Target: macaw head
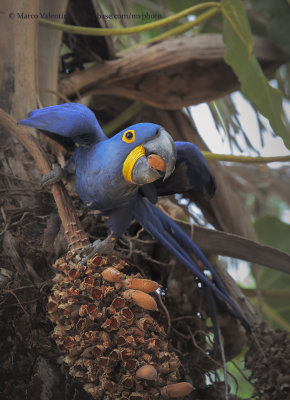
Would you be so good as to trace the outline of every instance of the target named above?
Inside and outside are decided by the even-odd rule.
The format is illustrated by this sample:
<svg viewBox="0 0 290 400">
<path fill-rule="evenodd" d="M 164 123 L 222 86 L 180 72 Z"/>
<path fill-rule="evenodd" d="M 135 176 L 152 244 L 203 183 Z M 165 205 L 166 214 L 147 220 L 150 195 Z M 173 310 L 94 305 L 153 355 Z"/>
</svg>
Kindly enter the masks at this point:
<svg viewBox="0 0 290 400">
<path fill-rule="evenodd" d="M 147 184 L 163 177 L 165 179 L 171 175 L 175 167 L 176 157 L 176 149 L 174 141 L 168 132 L 159 125 L 151 123 L 140 123 L 129 127 L 115 135 L 111 140 L 118 142 L 118 153 L 123 155 L 122 166 L 122 173 L 125 180 L 133 184 L 142 185 Z"/>
</svg>

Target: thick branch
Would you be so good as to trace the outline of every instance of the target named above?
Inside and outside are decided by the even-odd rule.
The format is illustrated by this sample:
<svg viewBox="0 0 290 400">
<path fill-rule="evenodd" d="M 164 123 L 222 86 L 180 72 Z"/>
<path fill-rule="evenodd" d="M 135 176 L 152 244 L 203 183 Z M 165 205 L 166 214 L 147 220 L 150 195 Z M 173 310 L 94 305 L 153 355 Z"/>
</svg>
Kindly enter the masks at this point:
<svg viewBox="0 0 290 400">
<path fill-rule="evenodd" d="M 99 95 L 109 94 L 127 97 L 161 108 L 172 109 L 180 109 L 181 107 L 199 103 L 223 96 L 239 87 L 237 79 L 230 67 L 224 61 L 225 48 L 220 34 L 204 34 L 193 37 L 181 37 L 162 41 L 155 44 L 142 45 L 132 50 L 125 51 L 120 54 L 118 59 L 98 64 L 77 74 L 73 74 L 60 82 L 59 90 L 64 96 L 71 97 L 88 92 L 92 92 Z M 254 50 L 257 57 L 265 68 L 282 63 L 284 58 L 267 40 L 261 37 L 256 37 Z"/>
<path fill-rule="evenodd" d="M 83 230 L 80 222 L 74 211 L 74 210 L 71 200 L 66 191 L 63 184 L 56 184 L 52 185 L 51 190 L 55 200 L 61 220 L 65 230 L 65 235 L 71 249 L 78 249 L 90 243 L 86 234 Z M 23 144 L 23 145 L 34 159 L 42 173 L 42 174 L 46 174 L 52 170 L 46 154 L 37 141 L 26 129 L 17 125 L 15 119 L 0 109 L 0 126 L 7 131 Z"/>
<path fill-rule="evenodd" d="M 203 251 L 244 260 L 271 268 L 284 273 L 290 274 L 290 257 L 287 253 L 271 247 L 237 235 L 224 232 L 217 230 L 208 229 L 201 227 L 195 226 L 194 231 L 194 239 L 197 244 Z M 190 233 L 189 228 L 182 227 Z"/>
</svg>

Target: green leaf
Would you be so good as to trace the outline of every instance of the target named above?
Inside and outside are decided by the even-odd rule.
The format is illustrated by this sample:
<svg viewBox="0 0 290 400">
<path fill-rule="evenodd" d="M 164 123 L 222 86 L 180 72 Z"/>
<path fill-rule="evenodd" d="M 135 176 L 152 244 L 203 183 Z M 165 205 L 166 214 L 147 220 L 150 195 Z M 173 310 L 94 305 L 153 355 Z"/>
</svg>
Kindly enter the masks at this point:
<svg viewBox="0 0 290 400">
<path fill-rule="evenodd" d="M 253 47 L 254 43 L 249 24 L 246 15 L 244 6 L 241 0 L 221 0 L 221 11 L 235 33 L 247 49 L 250 56 L 253 52 Z"/>
<path fill-rule="evenodd" d="M 227 380 L 230 388 L 230 392 L 233 396 L 233 398 L 246 399 L 251 399 L 254 391 L 253 385 L 250 381 L 249 378 L 251 374 L 251 371 L 245 368 L 244 361 L 244 356 L 248 349 L 247 347 L 244 347 L 242 353 L 231 361 L 227 362 Z M 225 380 L 224 374 L 224 370 L 221 368 L 216 371 L 221 381 Z M 216 375 L 212 374 L 214 380 Z"/>
<path fill-rule="evenodd" d="M 247 20 L 245 12 L 240 13 L 242 2 L 239 0 L 234 0 L 230 2 L 230 11 L 236 6 L 236 12 L 230 15 L 239 15 L 239 19 L 245 19 L 233 28 L 233 17 L 230 22 L 228 18 L 229 12 L 224 12 L 225 7 L 228 3 L 228 0 L 222 0 L 222 8 L 224 15 L 223 40 L 226 46 L 225 60 L 233 69 L 241 84 L 241 90 L 246 97 L 257 106 L 259 112 L 264 115 L 268 119 L 275 134 L 282 137 L 286 146 L 290 149 L 290 134 L 282 119 L 282 101 L 283 97 L 281 91 L 271 87 L 264 74 L 255 56 L 250 54 L 249 49 L 251 45 L 245 45 L 245 38 L 247 38 L 249 33 Z M 242 34 L 238 35 L 236 32 L 237 28 L 247 30 Z"/>
<path fill-rule="evenodd" d="M 289 296 L 290 276 L 286 274 L 281 273 L 265 268 L 260 268 L 258 281 L 259 287 L 265 295 L 263 297 L 263 309 L 266 316 L 271 327 L 275 328 L 290 329 L 290 307 Z M 265 244 L 272 246 L 289 254 L 290 254 L 290 225 L 283 222 L 274 216 L 267 215 L 257 219 L 254 224 L 257 235 L 260 241 Z M 283 293 L 286 293 L 285 297 L 283 297 Z M 267 292 L 271 293 L 267 296 Z"/>
</svg>

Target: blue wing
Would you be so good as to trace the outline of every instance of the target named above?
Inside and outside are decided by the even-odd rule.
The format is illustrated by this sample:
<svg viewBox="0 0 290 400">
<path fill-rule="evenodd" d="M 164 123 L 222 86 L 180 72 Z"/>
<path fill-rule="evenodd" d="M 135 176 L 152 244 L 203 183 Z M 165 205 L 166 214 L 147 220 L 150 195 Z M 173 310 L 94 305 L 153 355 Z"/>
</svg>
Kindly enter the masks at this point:
<svg viewBox="0 0 290 400">
<path fill-rule="evenodd" d="M 164 246 L 169 251 L 185 266 L 195 274 L 203 285 L 204 285 L 221 300 L 229 305 L 238 319 L 239 319 L 247 330 L 249 330 L 249 326 L 236 306 L 230 298 L 224 285 L 214 269 L 207 259 L 198 247 L 182 230 L 179 226 L 155 206 L 145 199 L 139 196 L 134 203 L 133 208 L 135 217 L 144 228 L 148 232 Z M 213 277 L 214 283 L 206 277 L 206 276 L 199 268 L 191 255 L 191 253 L 202 262 L 205 267 L 209 270 Z"/>
<path fill-rule="evenodd" d="M 145 186 L 141 189 L 144 195 L 150 199 L 154 204 L 156 196 L 164 196 L 179 193 L 184 193 L 189 192 L 197 197 L 197 196 L 209 199 L 213 196 L 216 190 L 215 180 L 203 155 L 200 151 L 194 144 L 186 142 L 175 142 L 177 151 L 177 158 L 174 172 L 164 181 L 160 179 L 151 184 Z"/>
<path fill-rule="evenodd" d="M 35 110 L 29 114 L 29 118 L 19 121 L 19 124 L 28 126 L 45 131 L 54 133 L 66 137 L 73 138 L 74 142 L 80 145 L 91 145 L 107 138 L 103 132 L 94 114 L 90 109 L 79 103 L 67 103 L 58 105 Z"/>
</svg>

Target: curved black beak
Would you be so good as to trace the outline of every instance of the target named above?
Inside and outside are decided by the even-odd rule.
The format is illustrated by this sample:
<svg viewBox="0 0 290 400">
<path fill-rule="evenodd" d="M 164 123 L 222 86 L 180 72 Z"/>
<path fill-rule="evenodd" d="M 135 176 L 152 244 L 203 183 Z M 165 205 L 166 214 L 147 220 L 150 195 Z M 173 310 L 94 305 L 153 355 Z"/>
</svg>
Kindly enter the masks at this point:
<svg viewBox="0 0 290 400">
<path fill-rule="evenodd" d="M 171 136 L 162 126 L 158 131 L 154 138 L 143 144 L 143 148 L 145 149 L 145 155 L 139 158 L 136 162 L 132 171 L 132 180 L 135 184 L 140 185 L 147 184 L 163 177 L 164 177 L 164 180 L 169 177 L 175 168 L 176 156 L 176 149 L 175 144 Z M 159 166 L 155 166 L 148 161 L 148 156 L 153 156 L 159 159 Z"/>
</svg>

